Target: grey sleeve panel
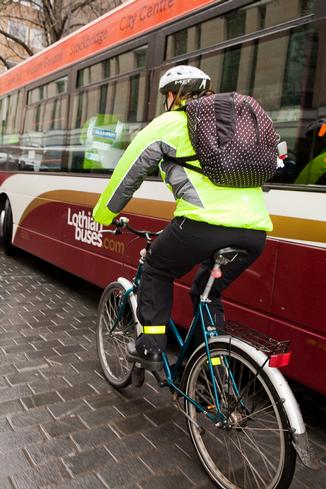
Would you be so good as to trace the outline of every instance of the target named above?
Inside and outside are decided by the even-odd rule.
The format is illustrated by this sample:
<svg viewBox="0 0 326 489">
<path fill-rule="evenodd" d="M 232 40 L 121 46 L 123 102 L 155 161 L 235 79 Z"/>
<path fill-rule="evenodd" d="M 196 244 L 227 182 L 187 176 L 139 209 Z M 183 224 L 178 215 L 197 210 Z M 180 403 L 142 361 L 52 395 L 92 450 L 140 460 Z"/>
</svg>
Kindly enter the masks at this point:
<svg viewBox="0 0 326 489">
<path fill-rule="evenodd" d="M 176 200 L 178 199 L 182 199 L 187 202 L 198 207 L 204 208 L 204 205 L 200 198 L 196 189 L 189 179 L 184 167 L 175 164 L 163 162 L 161 165 L 162 169 L 165 173 L 166 177 L 165 182 L 171 186 L 173 194 Z"/>
<path fill-rule="evenodd" d="M 176 149 L 162 141 L 156 141 L 147 147 L 146 147 L 133 163 L 116 188 L 114 193 L 106 204 L 109 209 L 114 213 L 118 213 L 122 210 L 132 197 L 134 193 L 140 186 L 147 175 L 153 170 L 158 167 L 159 162 L 162 160 L 164 154 L 172 156 L 176 156 Z"/>
</svg>

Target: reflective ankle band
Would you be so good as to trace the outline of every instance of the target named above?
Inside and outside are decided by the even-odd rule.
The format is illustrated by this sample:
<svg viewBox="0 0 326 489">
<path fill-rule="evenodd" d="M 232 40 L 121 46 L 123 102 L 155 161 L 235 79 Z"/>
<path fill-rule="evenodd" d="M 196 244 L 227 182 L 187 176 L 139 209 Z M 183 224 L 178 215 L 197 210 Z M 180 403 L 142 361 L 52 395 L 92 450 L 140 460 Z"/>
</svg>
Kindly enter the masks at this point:
<svg viewBox="0 0 326 489">
<path fill-rule="evenodd" d="M 158 326 L 143 326 L 143 333 L 146 334 L 165 334 L 166 330 L 166 326 L 165 325 L 162 325 Z"/>
</svg>

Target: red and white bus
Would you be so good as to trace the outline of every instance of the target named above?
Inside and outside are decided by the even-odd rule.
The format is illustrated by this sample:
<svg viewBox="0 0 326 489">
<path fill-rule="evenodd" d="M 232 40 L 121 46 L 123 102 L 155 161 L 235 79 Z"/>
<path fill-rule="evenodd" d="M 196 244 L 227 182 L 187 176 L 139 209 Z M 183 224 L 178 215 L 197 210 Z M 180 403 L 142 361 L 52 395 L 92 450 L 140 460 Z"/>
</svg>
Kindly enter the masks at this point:
<svg viewBox="0 0 326 489">
<path fill-rule="evenodd" d="M 1 231 L 5 248 L 9 254 L 16 247 L 26 250 L 101 287 L 127 271 L 132 276 L 140 245 L 126 236 L 115 236 L 102 233 L 103 228 L 92 220 L 91 211 L 120 156 L 135 133 L 163 110 L 161 97 L 157 95 L 158 80 L 163 71 L 174 65 L 190 63 L 211 74 L 214 91 L 236 91 L 255 96 L 270 114 L 282 138 L 288 141 L 289 155 L 273 179 L 264 186 L 266 201 L 275 226 L 262 257 L 226 291 L 224 300 L 228 317 L 278 338 L 292 340 L 293 359 L 285 373 L 313 389 L 326 393 L 325 359 L 326 345 L 326 155 L 324 130 L 308 130 L 326 117 L 326 2 L 322 0 L 287 0 L 285 9 L 279 0 L 131 0 L 0 76 L 0 193 Z M 132 220 L 134 226 L 159 230 L 172 217 L 174 208 L 173 196 L 154 173 L 142 185 L 124 211 Z M 175 285 L 179 299 L 173 315 L 178 325 L 184 325 L 191 310 L 188 293 L 192 272 Z M 321 164 L 317 172 L 314 161 Z"/>
</svg>

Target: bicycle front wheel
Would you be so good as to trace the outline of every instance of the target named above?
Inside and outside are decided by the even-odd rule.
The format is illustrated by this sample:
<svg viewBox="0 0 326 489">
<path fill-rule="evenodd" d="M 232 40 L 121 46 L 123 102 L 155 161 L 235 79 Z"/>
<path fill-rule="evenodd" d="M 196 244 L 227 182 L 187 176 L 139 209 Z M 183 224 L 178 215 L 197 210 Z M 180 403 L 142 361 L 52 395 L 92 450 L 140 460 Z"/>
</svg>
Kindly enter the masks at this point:
<svg viewBox="0 0 326 489">
<path fill-rule="evenodd" d="M 232 345 L 217 342 L 210 346 L 213 374 L 213 378 L 209 367 L 207 354 L 205 349 L 200 350 L 186 371 L 186 394 L 196 400 L 211 417 L 211 419 L 192 404 L 185 399 L 185 409 L 189 416 L 187 420 L 189 432 L 196 451 L 205 469 L 221 489 L 287 489 L 292 480 L 295 467 L 296 455 L 292 443 L 292 439 L 282 401 L 268 377 L 246 353 Z M 218 403 L 215 400 L 213 382 L 216 387 Z"/>
<path fill-rule="evenodd" d="M 131 377 L 133 364 L 129 363 L 126 358 L 127 346 L 129 342 L 135 340 L 136 334 L 135 320 L 132 307 L 128 296 L 122 285 L 118 282 L 114 282 L 107 286 L 102 295 L 98 309 L 96 337 L 97 350 L 103 373 L 110 384 L 117 388 L 122 388 L 128 386 L 131 382 Z"/>
</svg>

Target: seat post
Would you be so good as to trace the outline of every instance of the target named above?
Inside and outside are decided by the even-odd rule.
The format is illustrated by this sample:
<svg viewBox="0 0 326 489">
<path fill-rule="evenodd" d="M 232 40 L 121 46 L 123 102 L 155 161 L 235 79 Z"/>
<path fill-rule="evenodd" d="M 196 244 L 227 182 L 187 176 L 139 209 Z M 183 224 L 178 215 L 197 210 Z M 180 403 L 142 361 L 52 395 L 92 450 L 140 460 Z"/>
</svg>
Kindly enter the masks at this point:
<svg viewBox="0 0 326 489">
<path fill-rule="evenodd" d="M 215 279 L 219 278 L 223 275 L 222 274 L 218 260 L 216 260 L 213 269 L 212 269 L 203 293 L 200 297 L 201 302 L 211 302 L 209 298 L 209 295 Z"/>
</svg>

